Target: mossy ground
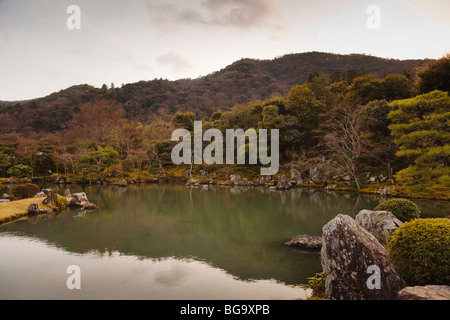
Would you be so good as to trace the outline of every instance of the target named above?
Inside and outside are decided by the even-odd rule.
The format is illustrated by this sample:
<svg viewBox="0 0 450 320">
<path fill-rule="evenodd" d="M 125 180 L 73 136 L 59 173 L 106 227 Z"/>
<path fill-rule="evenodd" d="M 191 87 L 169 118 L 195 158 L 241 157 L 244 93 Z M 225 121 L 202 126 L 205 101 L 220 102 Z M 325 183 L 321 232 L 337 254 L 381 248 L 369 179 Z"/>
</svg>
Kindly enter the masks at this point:
<svg viewBox="0 0 450 320">
<path fill-rule="evenodd" d="M 365 185 L 360 191 L 360 193 L 365 194 L 380 194 L 380 189 L 389 188 L 388 192 L 391 192 L 386 195 L 399 198 L 431 199 L 434 200 L 450 200 L 450 188 L 446 187 L 443 185 L 433 185 L 429 186 L 425 185 L 408 186 L 404 185 L 393 185 L 389 183 L 377 183 Z"/>
<path fill-rule="evenodd" d="M 27 215 L 28 213 L 28 206 L 32 203 L 37 202 L 42 207 L 42 201 L 46 198 L 44 197 L 40 198 L 31 198 L 14 201 L 4 203 L 0 203 L 0 224 L 6 222 L 14 220 Z"/>
<path fill-rule="evenodd" d="M 43 205 L 43 201 L 47 197 L 31 198 L 23 199 L 4 203 L 0 203 L 0 224 L 15 220 L 24 217 L 28 215 L 28 206 L 33 203 L 38 203 L 39 207 L 46 208 L 50 212 L 55 212 L 60 211 L 66 208 L 70 202 L 70 198 L 68 198 L 58 195 L 56 206 L 54 207 Z"/>
</svg>

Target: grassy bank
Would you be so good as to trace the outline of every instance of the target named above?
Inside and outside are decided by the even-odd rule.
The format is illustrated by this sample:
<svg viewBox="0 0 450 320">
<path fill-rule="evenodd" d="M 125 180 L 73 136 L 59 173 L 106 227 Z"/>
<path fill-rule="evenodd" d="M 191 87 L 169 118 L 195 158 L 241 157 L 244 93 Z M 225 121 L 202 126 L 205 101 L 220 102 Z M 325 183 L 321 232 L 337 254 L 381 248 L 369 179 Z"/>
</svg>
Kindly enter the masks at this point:
<svg viewBox="0 0 450 320">
<path fill-rule="evenodd" d="M 46 198 L 44 197 L 40 198 L 31 198 L 14 201 L 4 203 L 0 203 L 0 224 L 15 220 L 28 215 L 28 206 L 32 203 L 37 203 L 42 207 L 42 201 Z"/>
</svg>

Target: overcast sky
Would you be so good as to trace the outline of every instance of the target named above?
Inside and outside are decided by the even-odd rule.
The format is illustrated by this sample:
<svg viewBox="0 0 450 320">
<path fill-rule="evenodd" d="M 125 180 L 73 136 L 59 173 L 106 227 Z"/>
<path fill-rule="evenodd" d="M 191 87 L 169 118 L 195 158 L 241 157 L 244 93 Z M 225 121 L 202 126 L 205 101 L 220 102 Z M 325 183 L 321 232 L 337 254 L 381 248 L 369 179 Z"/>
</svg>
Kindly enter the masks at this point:
<svg viewBox="0 0 450 320">
<path fill-rule="evenodd" d="M 104 83 L 110 86 L 111 81 L 117 86 L 142 80 L 196 78 L 221 69 L 240 58 L 272 59 L 283 54 L 316 51 L 342 53 L 363 53 L 382 57 L 402 59 L 415 58 L 438 58 L 450 51 L 450 0 L 313 0 L 69 0 L 0 0 L 0 100 L 17 100 L 41 97 L 76 84 L 88 84 L 99 87 Z M 69 30 L 66 23 L 76 21 L 66 10 L 71 5 L 77 5 L 81 10 L 80 29 Z M 373 22 L 373 11 L 366 13 L 371 4 L 380 8 L 380 29 L 369 29 L 366 21 Z"/>
</svg>

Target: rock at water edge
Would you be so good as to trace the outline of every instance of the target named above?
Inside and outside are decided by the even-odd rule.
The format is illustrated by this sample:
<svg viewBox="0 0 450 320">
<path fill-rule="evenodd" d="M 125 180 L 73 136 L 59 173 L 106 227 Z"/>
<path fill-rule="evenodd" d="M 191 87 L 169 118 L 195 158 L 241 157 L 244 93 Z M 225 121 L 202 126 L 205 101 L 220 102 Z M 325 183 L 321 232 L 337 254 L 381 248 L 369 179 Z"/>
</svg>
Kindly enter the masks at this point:
<svg viewBox="0 0 450 320">
<path fill-rule="evenodd" d="M 357 224 L 355 220 L 349 216 L 340 214 L 325 225 L 323 229 L 321 256 L 321 263 L 326 279 L 325 284 L 326 298 L 334 300 L 385 300 L 396 299 L 398 291 L 405 287 L 405 283 L 398 273 L 389 259 L 385 249 L 373 235 Z M 378 269 L 380 273 L 374 278 L 372 273 Z M 369 280 L 375 280 L 369 284 Z"/>
</svg>

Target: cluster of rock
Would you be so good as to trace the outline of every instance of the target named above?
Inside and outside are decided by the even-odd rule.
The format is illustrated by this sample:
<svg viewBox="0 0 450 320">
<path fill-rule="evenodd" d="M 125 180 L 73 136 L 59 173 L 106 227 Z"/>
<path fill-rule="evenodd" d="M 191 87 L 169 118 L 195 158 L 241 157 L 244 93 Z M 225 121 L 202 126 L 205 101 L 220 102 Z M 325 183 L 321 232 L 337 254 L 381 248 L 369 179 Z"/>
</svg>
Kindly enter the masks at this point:
<svg viewBox="0 0 450 320">
<path fill-rule="evenodd" d="M 13 177 L 8 177 L 10 178 L 6 179 L 6 184 L 17 184 L 17 182 L 15 178 Z"/>
<path fill-rule="evenodd" d="M 286 245 L 304 250 L 320 251 L 321 257 L 321 266 L 326 277 L 325 284 L 325 298 L 332 300 L 390 300 L 394 299 L 411 300 L 450 299 L 450 287 L 444 286 L 406 287 L 406 284 L 390 260 L 384 246 L 388 241 L 390 236 L 402 223 L 392 213 L 385 211 L 362 210 L 354 219 L 347 215 L 338 215 L 324 226 L 322 237 L 313 237 L 306 235 L 295 236 L 289 241 L 285 242 Z M 375 285 L 371 281 L 379 280 Z"/>
<path fill-rule="evenodd" d="M 58 200 L 59 195 L 51 189 L 43 189 L 34 197 L 39 198 L 46 197 L 42 202 L 42 206 L 35 202 L 31 203 L 28 207 L 28 214 L 30 215 L 45 214 L 65 209 L 65 206 L 61 207 L 61 203 Z M 94 210 L 98 209 L 98 206 L 90 202 L 84 192 L 72 194 L 69 189 L 66 189 L 63 196 L 66 200 L 68 202 L 67 207 L 88 210 Z"/>
<path fill-rule="evenodd" d="M 94 210 L 98 209 L 98 206 L 94 204 L 89 201 L 86 195 L 86 193 L 82 192 L 80 193 L 76 193 L 72 195 L 72 198 L 69 204 L 69 207 L 74 208 L 79 208 L 87 210 Z"/>
<path fill-rule="evenodd" d="M 381 175 L 374 177 L 376 176 L 371 176 L 371 174 L 370 172 L 366 174 L 366 183 L 383 183 L 389 181 L 389 177 Z"/>
<path fill-rule="evenodd" d="M 187 186 L 193 186 L 197 187 L 201 186 L 205 188 L 211 185 L 215 185 L 216 183 L 217 182 L 211 179 L 210 179 L 206 181 L 199 181 L 194 179 L 190 179 L 184 184 Z"/>
</svg>

